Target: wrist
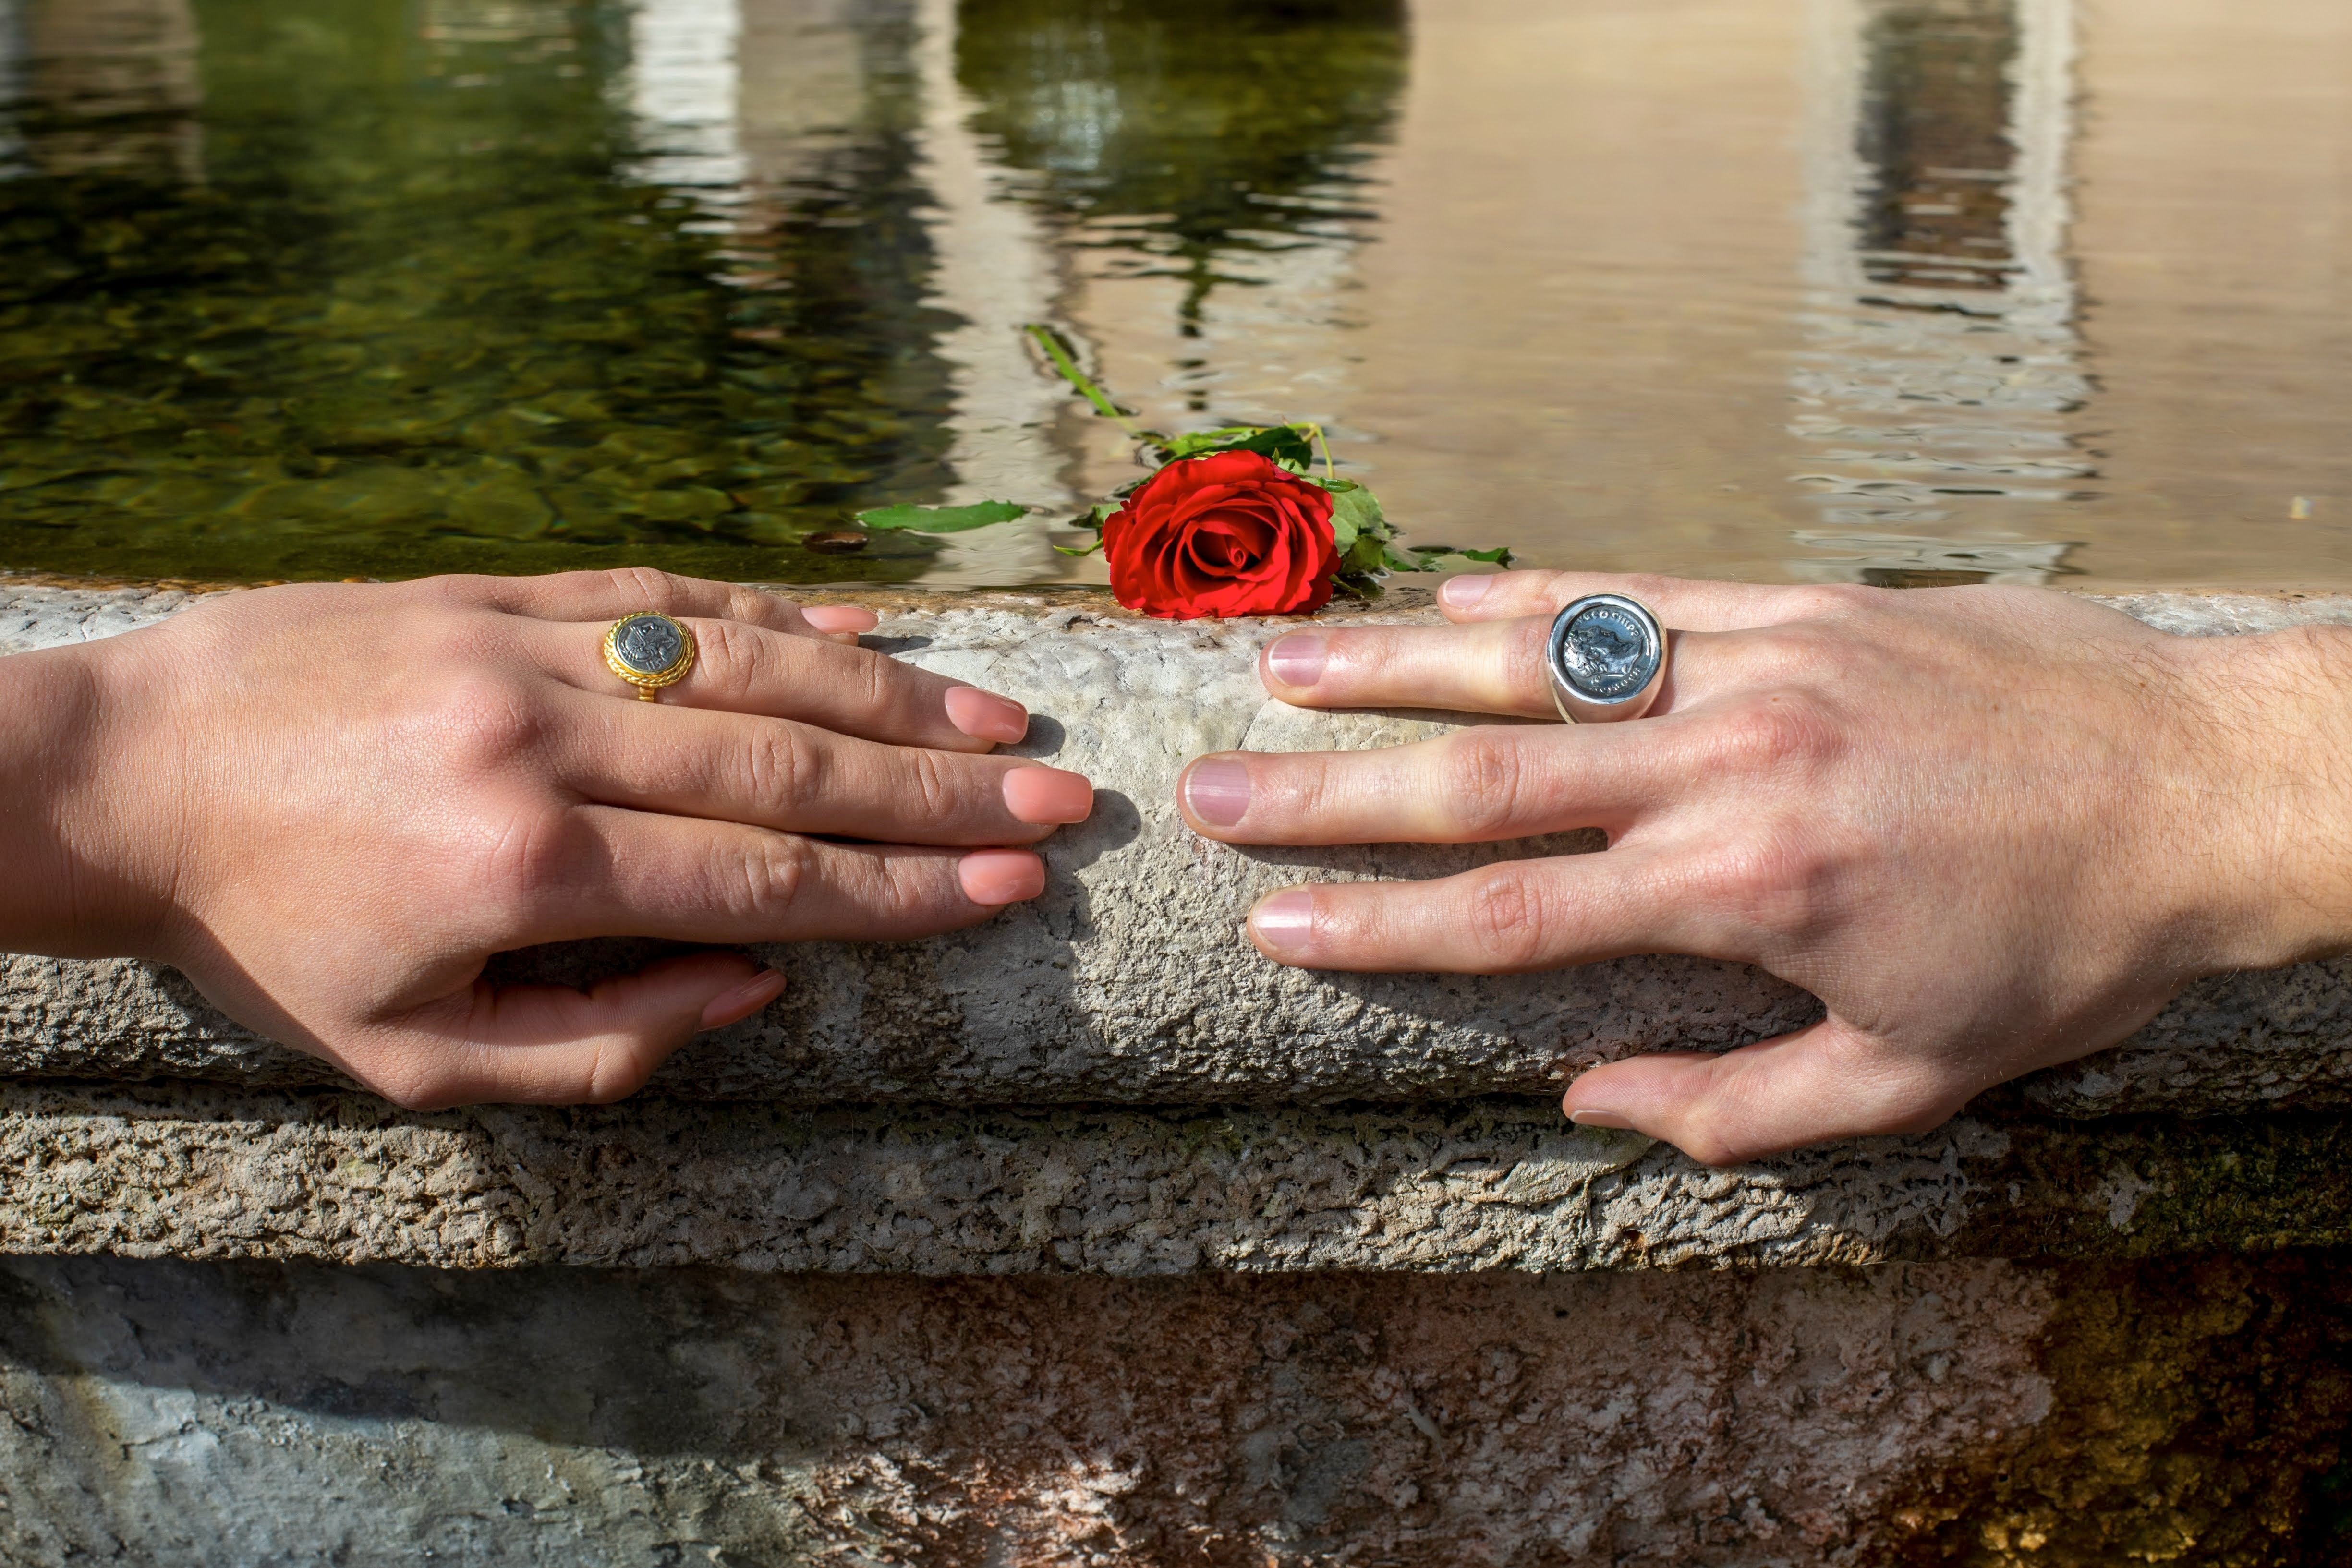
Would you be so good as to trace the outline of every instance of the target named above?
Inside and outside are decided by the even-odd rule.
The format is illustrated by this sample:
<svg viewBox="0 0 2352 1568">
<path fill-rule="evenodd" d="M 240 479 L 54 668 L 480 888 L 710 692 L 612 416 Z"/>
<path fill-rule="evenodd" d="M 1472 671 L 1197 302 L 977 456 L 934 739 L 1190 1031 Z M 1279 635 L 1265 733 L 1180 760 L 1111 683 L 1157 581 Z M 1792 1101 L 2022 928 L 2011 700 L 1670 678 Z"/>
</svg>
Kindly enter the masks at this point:
<svg viewBox="0 0 2352 1568">
<path fill-rule="evenodd" d="M 118 653 L 110 641 L 0 657 L 0 862 L 9 873 L 0 890 L 0 950 L 71 956 L 139 956 L 150 950 L 164 903 L 152 893 L 141 863 L 169 863 L 163 846 L 140 842 L 141 825 L 127 821 L 120 784 L 129 747 L 116 730 L 119 704 L 110 700 Z"/>
<path fill-rule="evenodd" d="M 2215 818 L 2228 824 L 2221 852 L 2205 868 L 2219 907 L 2232 909 L 2238 940 L 2223 942 L 2213 969 L 2273 967 L 2352 950 L 2352 627 L 2313 624 L 2264 634 L 2186 639 L 2205 762 L 2205 792 Z"/>
</svg>

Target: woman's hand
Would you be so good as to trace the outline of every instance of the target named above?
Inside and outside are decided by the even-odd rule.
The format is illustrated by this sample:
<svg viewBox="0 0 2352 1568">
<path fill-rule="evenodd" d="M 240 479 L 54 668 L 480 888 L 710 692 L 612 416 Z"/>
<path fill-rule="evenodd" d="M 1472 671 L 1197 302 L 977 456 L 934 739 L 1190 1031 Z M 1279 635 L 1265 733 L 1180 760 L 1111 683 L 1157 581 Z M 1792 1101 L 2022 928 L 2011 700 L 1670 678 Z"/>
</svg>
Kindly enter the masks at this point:
<svg viewBox="0 0 2352 1568">
<path fill-rule="evenodd" d="M 99 643 L 0 659 L 8 821 L 0 829 L 16 886 L 0 892 L 0 947 L 70 956 L 134 955 L 175 965 L 227 1013 L 268 1036 L 324 1056 L 372 1088 L 412 1107 L 488 1101 L 606 1101 L 630 1092 L 688 1036 L 755 1012 L 782 990 L 785 977 L 728 951 L 680 956 L 583 993 L 554 986 L 494 988 L 479 978 L 490 954 L 530 945 L 613 934 L 712 944 L 920 936 L 971 925 L 1043 889 L 1043 862 L 1024 848 L 1091 810 L 1083 777 L 984 754 L 1026 731 L 1020 706 L 855 647 L 874 616 L 646 570 L 528 579 L 446 578 L 397 585 L 302 585 L 219 596 L 157 626 Z M 642 609 L 677 615 L 693 630 L 700 655 L 686 679 L 646 704 L 604 666 L 600 642 L 611 622 Z"/>
<path fill-rule="evenodd" d="M 1753 962 L 1821 997 L 1826 1019 L 1797 1033 L 1719 1055 L 1658 1053 L 1597 1067 L 1573 1083 L 1565 1108 L 1580 1123 L 1638 1128 L 1710 1163 L 1734 1162 L 1838 1136 L 1928 1129 L 1991 1083 L 2119 1041 L 2193 977 L 2232 968 L 2273 967 L 2352 946 L 2352 633 L 2337 627 L 2210 640 L 2166 636 L 2115 612 L 2052 591 L 1985 587 L 1895 592 L 1518 572 L 1447 583 L 1448 628 L 1343 627 L 1285 634 L 1262 655 L 1265 687 L 1286 702 L 1320 707 L 1404 706 L 1551 718 L 1540 645 L 1557 608 L 1594 591 L 1631 593 L 1675 629 L 1669 678 L 1652 717 L 1597 726 L 1490 726 L 1381 752 L 1203 758 L 1186 770 L 1181 798 L 1198 831 L 1230 842 L 1478 841 L 1596 826 L 1611 839 L 1606 853 L 1505 862 L 1439 882 L 1316 885 L 1272 894 L 1251 914 L 1252 939 L 1277 962 L 1328 969 L 1514 972 L 1665 951 Z"/>
</svg>

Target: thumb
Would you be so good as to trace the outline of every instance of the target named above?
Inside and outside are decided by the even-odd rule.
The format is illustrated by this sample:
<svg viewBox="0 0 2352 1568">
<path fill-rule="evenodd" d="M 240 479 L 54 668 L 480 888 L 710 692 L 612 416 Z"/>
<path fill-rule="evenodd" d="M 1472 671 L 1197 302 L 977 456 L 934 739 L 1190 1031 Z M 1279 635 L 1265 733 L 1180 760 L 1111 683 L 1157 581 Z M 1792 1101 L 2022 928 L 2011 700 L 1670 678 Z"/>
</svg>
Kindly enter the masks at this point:
<svg viewBox="0 0 2352 1568">
<path fill-rule="evenodd" d="M 1960 1103 L 1938 1085 L 1927 1067 L 1901 1058 L 1885 1043 L 1833 1018 L 1785 1036 L 1723 1053 L 1671 1052 L 1642 1055 L 1591 1069 L 1570 1085 L 1562 1107 L 1579 1124 L 1629 1128 L 1673 1144 L 1693 1158 L 1712 1166 L 1738 1164 L 1831 1139 L 1928 1130 L 1947 1120 Z"/>
<path fill-rule="evenodd" d="M 786 977 L 736 952 L 703 952 L 669 958 L 585 990 L 552 985 L 493 986 L 484 981 L 411 1016 L 404 1038 L 388 1055 L 393 1071 L 369 1075 L 397 1082 L 391 1097 L 415 1110 L 495 1103 L 607 1103 L 634 1092 L 662 1061 L 698 1030 L 721 1027 L 755 1012 L 783 992 Z"/>
</svg>

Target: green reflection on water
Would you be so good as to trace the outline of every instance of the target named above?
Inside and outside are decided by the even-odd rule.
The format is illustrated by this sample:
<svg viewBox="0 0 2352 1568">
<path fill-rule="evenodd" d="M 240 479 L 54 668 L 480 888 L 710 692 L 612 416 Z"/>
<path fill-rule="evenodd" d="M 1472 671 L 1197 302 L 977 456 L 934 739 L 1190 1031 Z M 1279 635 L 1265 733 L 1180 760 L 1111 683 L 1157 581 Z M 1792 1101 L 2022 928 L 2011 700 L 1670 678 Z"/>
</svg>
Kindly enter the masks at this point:
<svg viewBox="0 0 2352 1568">
<path fill-rule="evenodd" d="M 919 573 L 940 546 L 918 536 L 887 535 L 850 558 L 809 554 L 796 541 L 868 505 L 937 498 L 949 485 L 950 370 L 933 347 L 950 319 L 923 305 L 929 272 L 910 8 L 898 0 L 747 9 L 755 24 L 846 14 L 856 50 L 853 120 L 727 191 L 677 191 L 655 183 L 630 106 L 632 9 L 612 0 L 0 0 L 29 61 L 0 110 L 0 566 L 123 577 L 265 578 L 535 570 L 637 561 L 734 579 L 901 580 Z M 1197 0 L 1179 13 L 1112 0 L 963 0 L 957 71 L 1031 195 L 1066 217 L 1066 244 L 1110 246 L 1129 268 L 1186 277 L 1185 319 L 1253 254 L 1327 240 L 1356 220 L 1351 171 L 1390 123 L 1405 64 L 1400 0 Z"/>
<path fill-rule="evenodd" d="M 737 232 L 716 233 L 701 203 L 614 174 L 633 151 L 613 84 L 625 67 L 627 15 L 604 7 L 367 0 L 199 0 L 193 92 L 122 95 L 121 72 L 44 43 L 42 4 L 70 22 L 75 0 L 35 0 L 30 102 L 16 118 L 30 176 L 0 181 L 0 565 L 109 575 L 248 578 L 532 570 L 640 561 L 728 578 L 906 578 L 934 547 L 896 538 L 849 559 L 812 557 L 791 541 L 858 505 L 933 494 L 943 482 L 945 371 L 928 348 L 939 322 L 919 307 L 928 264 L 907 131 L 917 112 L 898 28 L 869 24 L 866 121 L 786 191 L 741 211 Z"/>
<path fill-rule="evenodd" d="M 1032 192 L 1067 218 L 1096 225 L 1077 244 L 1128 252 L 1121 273 L 1185 278 L 1181 329 L 1192 335 L 1212 289 L 1252 281 L 1234 262 L 1252 253 L 1323 243 L 1375 214 L 1355 202 L 1357 172 L 1389 132 L 1407 68 L 1402 0 L 1191 0 L 1180 8 L 1136 0 L 963 0 L 957 60 L 960 81 L 985 106 L 977 124 L 1001 141 L 1008 162 L 1037 177 Z"/>
</svg>

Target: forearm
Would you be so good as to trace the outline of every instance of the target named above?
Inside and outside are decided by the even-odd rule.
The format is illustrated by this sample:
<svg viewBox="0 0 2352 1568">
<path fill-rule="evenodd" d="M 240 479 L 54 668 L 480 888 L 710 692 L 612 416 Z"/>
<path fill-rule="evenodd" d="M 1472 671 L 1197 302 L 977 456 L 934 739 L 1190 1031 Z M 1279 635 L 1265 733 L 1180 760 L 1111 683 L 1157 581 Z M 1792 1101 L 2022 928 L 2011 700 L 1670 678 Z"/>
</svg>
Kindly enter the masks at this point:
<svg viewBox="0 0 2352 1568">
<path fill-rule="evenodd" d="M 121 740 L 109 735 L 104 668 L 111 650 L 88 644 L 0 657 L 0 950 L 73 956 L 113 956 L 139 951 L 142 922 L 132 912 L 142 901 L 133 895 L 130 850 L 105 779 L 107 750 Z"/>
<path fill-rule="evenodd" d="M 2217 717 L 2211 741 L 2234 775 L 2235 799 L 2225 805 L 2241 822 L 2247 848 L 2239 865 L 2216 867 L 2219 875 L 2244 877 L 2268 914 L 2255 949 L 2230 967 L 2266 967 L 2352 950 L 2352 628 L 2323 624 L 2252 637 L 2196 639 L 2193 653 Z"/>
</svg>

